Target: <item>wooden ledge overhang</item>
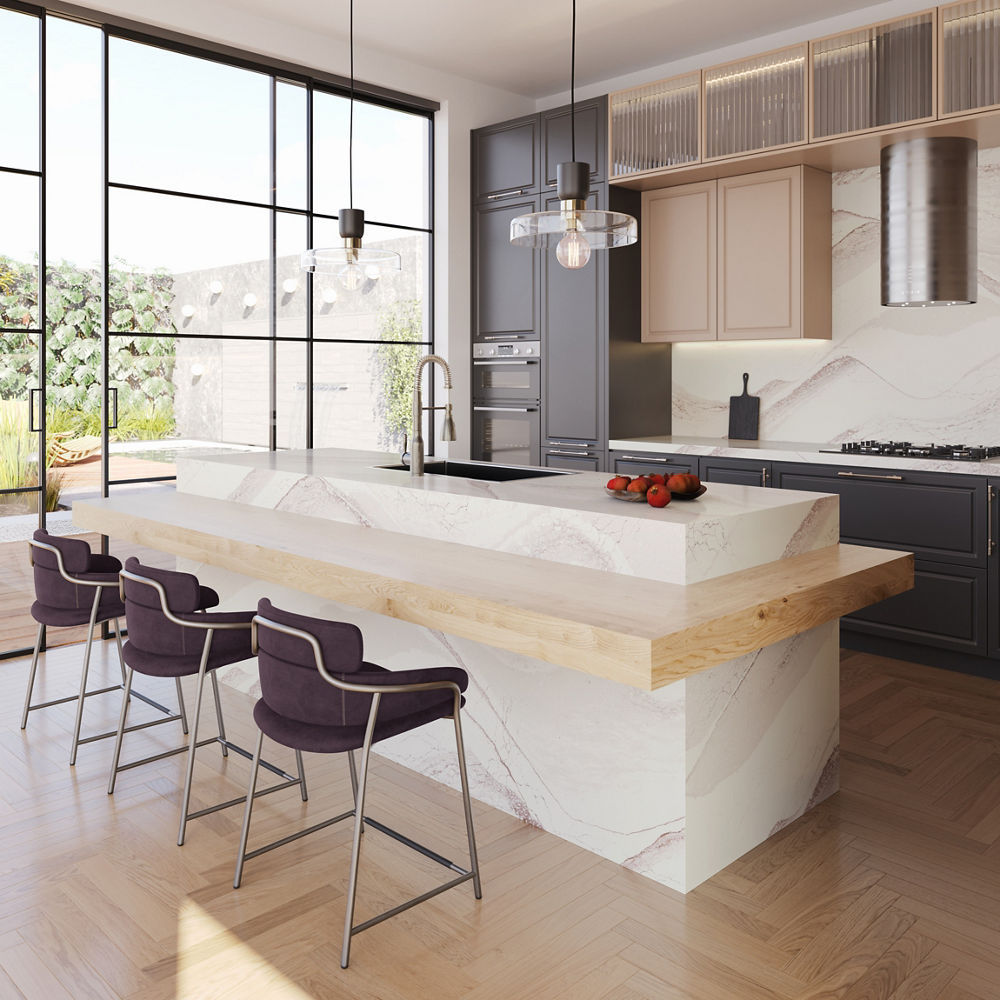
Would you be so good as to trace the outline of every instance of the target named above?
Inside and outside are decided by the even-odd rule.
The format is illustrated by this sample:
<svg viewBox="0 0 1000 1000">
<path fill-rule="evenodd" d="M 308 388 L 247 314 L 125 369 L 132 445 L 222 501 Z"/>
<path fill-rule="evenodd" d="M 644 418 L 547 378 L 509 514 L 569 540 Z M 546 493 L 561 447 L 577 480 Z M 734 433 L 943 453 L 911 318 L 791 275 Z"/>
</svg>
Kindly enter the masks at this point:
<svg viewBox="0 0 1000 1000">
<path fill-rule="evenodd" d="M 660 582 L 222 500 L 153 490 L 74 503 L 73 516 L 78 527 L 276 584 L 650 691 L 913 588 L 913 554 L 860 546 L 836 545 L 688 586 Z"/>
</svg>

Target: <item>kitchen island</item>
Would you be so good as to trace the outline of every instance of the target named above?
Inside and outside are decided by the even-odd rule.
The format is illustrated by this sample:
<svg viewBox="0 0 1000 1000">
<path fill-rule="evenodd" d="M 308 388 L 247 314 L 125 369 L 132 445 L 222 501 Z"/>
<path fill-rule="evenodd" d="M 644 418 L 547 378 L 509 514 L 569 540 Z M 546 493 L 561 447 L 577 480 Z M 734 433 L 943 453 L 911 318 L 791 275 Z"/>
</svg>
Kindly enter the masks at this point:
<svg viewBox="0 0 1000 1000">
<path fill-rule="evenodd" d="M 701 499 L 660 510 L 607 497 L 599 473 L 498 483 L 431 475 L 418 479 L 391 468 L 392 455 L 331 450 L 195 458 L 180 463 L 177 491 L 76 504 L 76 524 L 172 553 L 224 596 L 224 607 L 251 607 L 263 594 L 294 610 L 355 621 L 365 633 L 366 657 L 392 668 L 451 663 L 469 670 L 467 739 L 474 796 L 666 884 L 686 892 L 837 789 L 838 616 L 899 592 L 913 584 L 909 555 L 839 545 L 836 497 L 716 485 Z M 454 786 L 458 780 L 447 732 L 427 728 L 379 745 L 380 753 Z M 251 663 L 231 669 L 221 680 L 252 692 L 257 679 Z"/>
</svg>

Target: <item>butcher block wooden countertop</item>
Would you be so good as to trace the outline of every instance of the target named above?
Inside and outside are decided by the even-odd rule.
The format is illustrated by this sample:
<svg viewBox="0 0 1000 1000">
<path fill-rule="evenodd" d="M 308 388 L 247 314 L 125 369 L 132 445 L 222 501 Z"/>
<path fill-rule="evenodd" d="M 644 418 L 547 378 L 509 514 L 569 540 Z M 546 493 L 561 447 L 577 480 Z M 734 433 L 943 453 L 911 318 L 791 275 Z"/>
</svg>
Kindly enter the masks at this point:
<svg viewBox="0 0 1000 1000">
<path fill-rule="evenodd" d="M 270 582 L 650 691 L 913 588 L 912 554 L 852 545 L 834 545 L 691 585 L 672 584 L 303 515 L 163 490 L 152 490 L 74 503 L 74 523 L 79 527 Z"/>
</svg>

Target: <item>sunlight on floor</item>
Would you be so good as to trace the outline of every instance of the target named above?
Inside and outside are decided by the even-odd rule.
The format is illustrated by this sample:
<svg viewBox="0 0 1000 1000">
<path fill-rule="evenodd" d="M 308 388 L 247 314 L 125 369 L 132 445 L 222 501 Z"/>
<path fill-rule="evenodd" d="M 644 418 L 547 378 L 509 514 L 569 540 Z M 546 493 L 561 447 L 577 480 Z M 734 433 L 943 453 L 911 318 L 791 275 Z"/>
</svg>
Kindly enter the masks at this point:
<svg viewBox="0 0 1000 1000">
<path fill-rule="evenodd" d="M 178 917 L 178 948 L 175 997 L 179 1000 L 221 1000 L 225 997 L 266 997 L 270 1000 L 312 1000 L 311 995 L 305 992 L 273 966 L 248 944 L 203 909 L 199 904 L 187 899 L 182 904 Z"/>
</svg>

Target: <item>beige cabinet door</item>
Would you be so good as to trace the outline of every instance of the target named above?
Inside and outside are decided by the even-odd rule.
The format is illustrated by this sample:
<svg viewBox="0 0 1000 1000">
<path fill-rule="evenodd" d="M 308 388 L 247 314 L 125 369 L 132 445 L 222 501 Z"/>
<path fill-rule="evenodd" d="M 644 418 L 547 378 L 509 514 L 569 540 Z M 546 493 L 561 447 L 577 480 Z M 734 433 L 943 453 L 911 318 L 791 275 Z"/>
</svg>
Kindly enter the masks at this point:
<svg viewBox="0 0 1000 1000">
<path fill-rule="evenodd" d="M 717 181 L 713 181 L 643 192 L 641 249 L 642 267 L 642 321 L 641 339 L 646 342 L 714 341 L 717 337 Z"/>
<path fill-rule="evenodd" d="M 721 179 L 719 183 L 719 339 L 797 338 L 801 336 L 801 167 Z"/>
</svg>

